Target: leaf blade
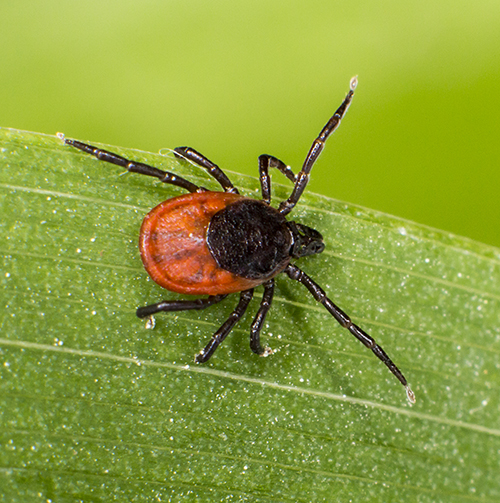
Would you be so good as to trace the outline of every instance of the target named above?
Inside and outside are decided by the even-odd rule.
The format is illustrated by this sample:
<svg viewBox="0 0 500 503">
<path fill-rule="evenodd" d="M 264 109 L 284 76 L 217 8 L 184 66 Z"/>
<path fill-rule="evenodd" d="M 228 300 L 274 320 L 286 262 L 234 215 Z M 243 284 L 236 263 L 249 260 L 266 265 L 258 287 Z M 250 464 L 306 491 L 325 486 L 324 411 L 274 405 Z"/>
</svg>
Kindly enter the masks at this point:
<svg viewBox="0 0 500 503">
<path fill-rule="evenodd" d="M 146 331 L 134 315 L 136 306 L 175 296 L 148 281 L 138 256 L 136 241 L 141 218 L 151 207 L 181 191 L 129 175 L 65 147 L 54 137 L 1 129 L 1 178 L 3 275 L 2 356 L 2 487 L 10 487 L 13 502 L 40 493 L 52 498 L 65 494 L 147 500 L 153 495 L 171 500 L 327 501 L 354 498 L 358 501 L 416 499 L 423 501 L 490 501 L 500 496 L 496 472 L 500 442 L 498 390 L 500 345 L 499 318 L 500 252 L 494 248 L 372 211 L 306 193 L 293 218 L 318 228 L 326 237 L 327 251 L 300 264 L 362 326 L 378 340 L 412 383 L 419 401 L 411 410 L 405 402 L 402 388 L 375 357 L 342 329 L 296 285 L 285 278 L 278 279 L 276 296 L 263 337 L 277 352 L 269 358 L 256 358 L 247 347 L 249 314 L 206 366 L 194 366 L 191 358 L 234 307 L 234 297 L 204 312 L 158 317 L 155 331 Z M 169 157 L 109 147 L 212 187 L 206 175 Z M 258 181 L 231 174 L 248 195 L 258 196 Z M 290 187 L 274 183 L 275 201 L 287 196 Z"/>
</svg>

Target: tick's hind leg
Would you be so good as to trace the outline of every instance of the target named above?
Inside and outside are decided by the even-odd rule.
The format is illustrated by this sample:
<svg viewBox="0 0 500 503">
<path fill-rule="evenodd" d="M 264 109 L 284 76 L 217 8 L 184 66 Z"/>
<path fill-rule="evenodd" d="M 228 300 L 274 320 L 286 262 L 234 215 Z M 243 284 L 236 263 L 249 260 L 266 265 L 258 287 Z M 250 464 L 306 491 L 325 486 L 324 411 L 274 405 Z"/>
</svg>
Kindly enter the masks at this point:
<svg viewBox="0 0 500 503">
<path fill-rule="evenodd" d="M 260 307 L 255 317 L 251 327 L 250 338 L 250 346 L 253 352 L 261 356 L 267 356 L 272 353 L 271 348 L 267 347 L 263 348 L 260 343 L 260 333 L 267 314 L 271 306 L 274 290 L 274 278 L 264 283 L 264 292 Z"/>
<path fill-rule="evenodd" d="M 171 184 L 185 189 L 192 193 L 195 192 L 206 190 L 173 173 L 161 170 L 146 164 L 129 160 L 116 154 L 76 140 L 66 139 L 65 143 L 94 156 L 100 160 L 123 167 L 129 171 L 158 178 L 161 182 Z"/>
<path fill-rule="evenodd" d="M 137 308 L 136 315 L 140 318 L 147 317 L 160 312 L 166 312 L 190 310 L 200 310 L 217 303 L 224 299 L 228 295 L 218 295 L 214 296 L 210 296 L 206 299 L 184 300 L 178 300 L 164 301 L 143 307 Z"/>
<path fill-rule="evenodd" d="M 289 264 L 284 272 L 291 278 L 299 282 L 305 286 L 317 301 L 321 303 L 343 328 L 347 328 L 350 332 L 354 336 L 374 353 L 390 370 L 406 389 L 408 399 L 411 403 L 415 403 L 415 396 L 402 373 L 385 352 L 375 341 L 373 338 L 352 322 L 348 315 L 345 313 L 328 298 L 323 290 L 308 276 L 295 265 Z"/>
<path fill-rule="evenodd" d="M 234 327 L 244 314 L 253 296 L 253 289 L 240 292 L 240 300 L 237 306 L 226 321 L 213 336 L 211 340 L 203 350 L 195 357 L 195 361 L 198 363 L 206 362 L 213 354 L 220 344 Z"/>
<path fill-rule="evenodd" d="M 185 147 L 178 147 L 174 149 L 174 153 L 179 157 L 184 158 L 193 162 L 203 168 L 207 170 L 210 175 L 215 178 L 218 183 L 220 184 L 224 191 L 238 194 L 239 193 L 227 176 L 219 167 L 203 155 L 194 149 L 193 148 L 184 146 Z"/>
</svg>

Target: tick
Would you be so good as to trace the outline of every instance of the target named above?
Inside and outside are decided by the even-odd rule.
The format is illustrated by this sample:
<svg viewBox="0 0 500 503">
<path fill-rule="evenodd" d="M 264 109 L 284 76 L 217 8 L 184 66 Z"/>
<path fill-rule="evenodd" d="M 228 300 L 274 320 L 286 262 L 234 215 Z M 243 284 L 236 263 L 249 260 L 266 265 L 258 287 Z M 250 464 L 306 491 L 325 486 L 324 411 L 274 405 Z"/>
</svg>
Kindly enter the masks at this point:
<svg viewBox="0 0 500 503">
<path fill-rule="evenodd" d="M 146 164 L 129 160 L 118 155 L 75 140 L 66 139 L 65 143 L 105 161 L 125 168 L 129 171 L 158 178 L 162 182 L 181 187 L 190 193 L 164 201 L 149 212 L 142 223 L 139 240 L 140 253 L 145 269 L 154 281 L 162 287 L 173 292 L 192 295 L 205 295 L 209 297 L 186 300 L 167 300 L 137 309 L 137 316 L 142 319 L 164 311 L 200 310 L 217 303 L 230 294 L 239 292 L 239 302 L 229 317 L 215 333 L 208 344 L 194 359 L 199 363 L 206 362 L 244 314 L 252 298 L 255 287 L 262 285 L 265 291 L 250 330 L 250 348 L 255 353 L 264 357 L 272 352 L 270 348 L 261 346 L 260 333 L 272 302 L 276 276 L 282 273 L 303 285 L 317 301 L 322 304 L 341 326 L 345 328 L 375 354 L 389 369 L 405 388 L 409 401 L 415 403 L 415 396 L 402 373 L 372 337 L 351 321 L 349 317 L 327 297 L 323 289 L 293 263 L 294 259 L 321 253 L 325 247 L 322 235 L 314 229 L 286 218 L 297 204 L 307 185 L 312 167 L 322 151 L 329 136 L 337 129 L 351 102 L 358 80 L 354 77 L 350 83 L 350 89 L 344 100 L 313 142 L 300 172 L 296 174 L 280 160 L 270 155 L 260 155 L 259 167 L 262 201 L 242 196 L 222 170 L 197 151 L 189 147 L 179 147 L 174 150 L 175 155 L 203 167 L 221 185 L 223 192 L 210 191 L 172 173 L 161 170 Z M 276 168 L 293 183 L 292 193 L 276 209 L 271 206 L 271 184 L 269 172 L 270 168 Z"/>
</svg>

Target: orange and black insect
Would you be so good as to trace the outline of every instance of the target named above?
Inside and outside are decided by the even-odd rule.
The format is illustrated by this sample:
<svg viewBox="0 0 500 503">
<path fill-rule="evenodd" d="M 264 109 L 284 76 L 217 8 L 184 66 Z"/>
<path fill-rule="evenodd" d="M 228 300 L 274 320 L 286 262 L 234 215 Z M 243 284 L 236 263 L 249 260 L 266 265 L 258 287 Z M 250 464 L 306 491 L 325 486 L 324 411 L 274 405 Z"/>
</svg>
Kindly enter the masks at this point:
<svg viewBox="0 0 500 503">
<path fill-rule="evenodd" d="M 358 79 L 352 78 L 347 96 L 314 141 L 299 173 L 295 175 L 291 168 L 272 155 L 259 156 L 259 166 L 262 201 L 242 196 L 220 168 L 194 149 L 187 147 L 175 148 L 175 154 L 204 168 L 221 186 L 224 192 L 210 191 L 172 173 L 141 163 L 129 160 L 115 154 L 75 140 L 66 139 L 65 143 L 105 161 L 125 168 L 129 171 L 157 178 L 161 181 L 185 189 L 190 193 L 169 199 L 158 205 L 145 217 L 140 231 L 139 246 L 144 267 L 154 281 L 167 290 L 184 294 L 209 296 L 192 300 L 168 300 L 137 309 L 137 317 L 144 318 L 159 312 L 203 309 L 224 299 L 228 294 L 240 292 L 239 303 L 228 319 L 217 331 L 207 345 L 195 358 L 198 363 L 206 362 L 244 314 L 252 298 L 255 286 L 264 285 L 264 294 L 250 331 L 250 348 L 258 355 L 265 356 L 271 353 L 270 349 L 261 345 L 260 333 L 273 299 L 274 279 L 281 272 L 305 286 L 316 300 L 322 304 L 341 326 L 347 329 L 382 361 L 405 387 L 410 401 L 414 403 L 415 397 L 402 373 L 379 345 L 328 298 L 321 287 L 295 265 L 291 260 L 320 253 L 324 250 L 323 237 L 318 231 L 297 222 L 285 219 L 298 202 L 307 185 L 312 167 L 322 151 L 326 141 L 339 125 L 351 102 Z M 276 168 L 294 184 L 291 195 L 276 208 L 270 207 L 271 195 L 270 168 Z"/>
</svg>

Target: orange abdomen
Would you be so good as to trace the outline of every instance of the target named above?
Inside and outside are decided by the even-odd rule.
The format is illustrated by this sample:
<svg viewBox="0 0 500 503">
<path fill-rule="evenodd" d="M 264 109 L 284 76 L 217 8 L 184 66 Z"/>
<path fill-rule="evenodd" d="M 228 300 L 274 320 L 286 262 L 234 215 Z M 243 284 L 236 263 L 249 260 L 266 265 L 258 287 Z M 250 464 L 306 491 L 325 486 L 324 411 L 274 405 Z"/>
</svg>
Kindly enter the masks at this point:
<svg viewBox="0 0 500 503">
<path fill-rule="evenodd" d="M 232 203 L 244 197 L 230 193 L 205 191 L 201 193 L 192 193 L 169 199 L 157 206 L 146 215 L 141 227 L 139 244 L 142 261 L 151 278 L 162 287 L 174 292 L 198 295 L 214 295 L 238 292 L 259 285 L 263 281 L 243 278 L 219 267 L 207 246 L 206 238 L 208 226 L 213 215 Z"/>
</svg>

